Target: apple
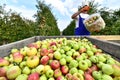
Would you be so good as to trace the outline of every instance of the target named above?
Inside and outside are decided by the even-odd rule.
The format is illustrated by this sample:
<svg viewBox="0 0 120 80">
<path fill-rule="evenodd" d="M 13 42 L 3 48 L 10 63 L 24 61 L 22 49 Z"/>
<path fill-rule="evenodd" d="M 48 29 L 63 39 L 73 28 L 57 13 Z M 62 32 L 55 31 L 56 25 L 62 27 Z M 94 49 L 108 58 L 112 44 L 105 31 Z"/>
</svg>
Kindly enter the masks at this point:
<svg viewBox="0 0 120 80">
<path fill-rule="evenodd" d="M 66 56 L 65 58 L 67 63 L 69 63 L 74 59 L 70 56 Z"/>
<path fill-rule="evenodd" d="M 49 52 L 48 53 L 48 49 L 44 48 L 42 48 L 40 52 L 41 56 L 47 56 Z"/>
<path fill-rule="evenodd" d="M 62 73 L 60 69 L 55 69 L 54 72 L 54 77 L 56 78 L 62 75 Z"/>
<path fill-rule="evenodd" d="M 80 55 L 76 57 L 76 59 L 78 62 L 84 59 L 83 56 Z"/>
<path fill-rule="evenodd" d="M 85 78 L 85 80 L 93 80 L 95 79 L 91 76 L 93 75 L 89 75 L 91 74 L 85 72 L 84 76 Z M 108 80 L 110 79 L 105 79 Z"/>
<path fill-rule="evenodd" d="M 84 80 L 84 78 L 82 74 L 78 73 L 74 73 L 72 79 L 73 80 Z"/>
<path fill-rule="evenodd" d="M 64 80 L 64 77 L 62 76 L 60 76 L 55 79 L 57 80 Z"/>
<path fill-rule="evenodd" d="M 29 67 L 27 66 L 25 66 L 22 71 L 23 74 L 28 74 L 26 75 L 30 74 L 31 71 Z"/>
<path fill-rule="evenodd" d="M 51 68 L 54 69 L 54 70 L 59 68 L 60 66 L 60 64 L 58 60 L 53 60 L 50 64 Z"/>
<path fill-rule="evenodd" d="M 4 59 L 5 58 L 1 58 L 0 56 L 0 67 L 4 66 L 8 66 L 9 65 L 9 61 Z"/>
<path fill-rule="evenodd" d="M 68 46 L 63 46 L 64 51 L 66 51 L 66 52 L 70 50 L 71 48 Z"/>
<path fill-rule="evenodd" d="M 66 65 L 66 59 L 65 58 L 61 58 L 60 61 L 61 66 L 62 65 Z"/>
<path fill-rule="evenodd" d="M 115 64 L 115 60 L 112 58 L 108 58 L 110 59 L 107 59 L 106 63 L 111 65 Z"/>
<path fill-rule="evenodd" d="M 74 45 L 73 43 L 73 49 L 77 51 L 80 47 L 79 46 L 76 42 Z"/>
<path fill-rule="evenodd" d="M 54 54 L 53 53 L 49 53 L 48 55 L 49 59 L 53 59 Z"/>
<path fill-rule="evenodd" d="M 56 42 L 52 42 L 51 41 L 50 46 L 56 45 L 55 46 L 57 45 Z"/>
<path fill-rule="evenodd" d="M 56 80 L 52 77 L 47 80 Z"/>
<path fill-rule="evenodd" d="M 34 67 L 31 71 L 31 73 L 35 73 L 36 71 L 36 69 Z"/>
<path fill-rule="evenodd" d="M 103 76 L 102 74 L 101 80 L 113 80 L 111 76 L 104 74 Z"/>
<path fill-rule="evenodd" d="M 88 64 L 85 60 L 81 60 L 80 62 L 79 60 L 79 68 L 84 71 L 88 69 Z"/>
<path fill-rule="evenodd" d="M 47 70 L 45 74 L 46 74 L 46 77 L 51 78 L 49 77 L 53 77 L 54 73 L 55 72 L 51 69 L 49 70 Z"/>
<path fill-rule="evenodd" d="M 67 65 L 63 65 L 65 66 L 61 66 L 61 71 L 63 75 L 64 73 L 64 75 L 68 73 L 69 71 L 69 69 Z"/>
<path fill-rule="evenodd" d="M 120 76 L 120 66 L 116 65 L 118 64 L 113 64 L 112 67 L 114 71 L 113 74 L 115 76 Z"/>
<path fill-rule="evenodd" d="M 5 77 L 0 77 L 0 80 L 7 80 L 7 78 Z"/>
<path fill-rule="evenodd" d="M 82 53 L 81 55 L 83 58 L 83 60 L 88 58 L 88 55 L 86 53 Z"/>
<path fill-rule="evenodd" d="M 80 53 L 76 51 L 75 53 L 74 51 L 72 56 L 74 59 L 80 55 Z"/>
<path fill-rule="evenodd" d="M 31 68 L 32 68 L 36 67 L 39 63 L 39 57 L 37 56 L 32 56 L 28 57 L 28 58 L 26 62 L 27 66 Z"/>
<path fill-rule="evenodd" d="M 13 58 L 14 62 L 18 63 L 22 62 L 23 58 L 23 56 L 20 52 L 16 52 L 13 54 Z"/>
<path fill-rule="evenodd" d="M 30 47 L 28 51 L 27 49 L 27 55 L 29 56 L 33 56 L 37 54 L 37 49 L 34 47 Z"/>
<path fill-rule="evenodd" d="M 28 80 L 39 80 L 39 75 L 36 71 L 35 73 L 33 73 L 28 76 Z"/>
<path fill-rule="evenodd" d="M 98 62 L 97 65 L 99 69 L 100 67 L 100 70 L 105 63 L 101 62 Z"/>
<path fill-rule="evenodd" d="M 93 64 L 95 65 L 93 65 L 89 68 L 87 69 L 87 73 L 92 74 L 93 71 L 98 71 L 98 69 L 97 65 Z"/>
<path fill-rule="evenodd" d="M 25 56 L 26 56 L 27 52 L 29 49 L 29 48 L 25 46 L 25 47 L 20 49 L 20 53 Z"/>
<path fill-rule="evenodd" d="M 120 80 L 120 77 L 114 77 L 113 80 Z"/>
<path fill-rule="evenodd" d="M 50 65 L 44 65 L 44 72 L 47 73 L 45 72 L 51 69 Z"/>
<path fill-rule="evenodd" d="M 66 54 L 68 56 L 72 56 L 73 52 L 71 51 L 67 51 Z"/>
<path fill-rule="evenodd" d="M 17 77 L 15 80 L 27 80 L 28 76 L 27 74 L 21 74 L 18 76 Z"/>
<path fill-rule="evenodd" d="M 61 54 L 62 56 L 62 58 L 66 58 L 66 54 Z"/>
<path fill-rule="evenodd" d="M 99 54 L 100 55 L 97 55 L 99 63 L 100 62 L 105 62 L 106 60 L 106 59 L 103 55 Z"/>
<path fill-rule="evenodd" d="M 98 63 L 98 57 L 94 56 L 92 56 L 88 59 L 93 63 Z"/>
<path fill-rule="evenodd" d="M 6 75 L 8 79 L 14 79 L 19 75 L 21 74 L 21 68 L 20 70 L 19 66 L 13 66 L 11 67 L 7 70 Z"/>
<path fill-rule="evenodd" d="M 6 76 L 7 69 L 4 68 L 6 67 L 0 67 L 0 77 L 2 77 Z"/>
<path fill-rule="evenodd" d="M 50 53 L 53 54 L 54 52 L 54 50 L 52 49 L 49 49 L 48 51 L 50 55 Z"/>
<path fill-rule="evenodd" d="M 107 64 L 104 64 L 102 67 L 102 72 L 105 74 L 109 75 L 113 74 L 114 70 L 111 65 Z"/>
<path fill-rule="evenodd" d="M 78 73 L 82 74 L 83 75 L 84 75 L 84 71 L 82 70 L 78 70 Z"/>
<path fill-rule="evenodd" d="M 78 67 L 78 62 L 75 60 L 71 60 L 71 62 L 69 64 L 69 68 Z"/>
<path fill-rule="evenodd" d="M 69 73 L 73 75 L 73 74 L 78 72 L 78 69 L 74 67 L 70 69 L 69 72 Z"/>
<path fill-rule="evenodd" d="M 40 64 L 46 65 L 49 61 L 49 57 L 47 56 L 43 56 L 40 61 L 42 63 Z"/>
<path fill-rule="evenodd" d="M 27 45 L 29 46 L 27 47 L 33 47 L 37 49 L 41 46 L 35 43 L 31 43 Z"/>
<path fill-rule="evenodd" d="M 42 64 L 38 65 L 35 69 L 35 71 L 41 75 L 44 74 L 44 65 L 40 65 Z"/>
<path fill-rule="evenodd" d="M 11 50 L 11 53 L 14 53 L 20 51 L 18 49 L 14 48 Z"/>
<path fill-rule="evenodd" d="M 88 51 L 86 52 L 88 55 L 90 57 L 94 55 L 94 52 L 90 50 L 86 50 Z"/>
<path fill-rule="evenodd" d="M 20 64 L 20 68 L 22 68 L 26 66 L 26 61 L 22 61 Z"/>
<path fill-rule="evenodd" d="M 63 54 L 65 53 L 64 49 L 60 49 L 60 53 Z"/>
<path fill-rule="evenodd" d="M 79 50 L 80 53 L 82 53 L 86 52 L 87 49 L 85 47 L 81 46 Z"/>
<path fill-rule="evenodd" d="M 57 52 L 54 52 L 54 58 L 58 60 L 60 60 L 62 56 L 61 55 L 59 51 L 55 51 Z"/>
<path fill-rule="evenodd" d="M 99 79 L 103 76 L 102 75 L 99 71 L 94 71 L 93 70 L 92 75 L 95 79 Z"/>
<path fill-rule="evenodd" d="M 47 80 L 47 78 L 45 74 L 44 74 L 40 76 L 39 80 Z"/>
<path fill-rule="evenodd" d="M 71 73 L 67 73 L 65 76 L 65 77 L 67 80 L 71 80 L 72 78 L 72 74 Z"/>
<path fill-rule="evenodd" d="M 86 59 L 84 60 L 88 63 L 88 67 L 91 67 L 92 66 L 92 62 L 88 59 Z"/>
</svg>

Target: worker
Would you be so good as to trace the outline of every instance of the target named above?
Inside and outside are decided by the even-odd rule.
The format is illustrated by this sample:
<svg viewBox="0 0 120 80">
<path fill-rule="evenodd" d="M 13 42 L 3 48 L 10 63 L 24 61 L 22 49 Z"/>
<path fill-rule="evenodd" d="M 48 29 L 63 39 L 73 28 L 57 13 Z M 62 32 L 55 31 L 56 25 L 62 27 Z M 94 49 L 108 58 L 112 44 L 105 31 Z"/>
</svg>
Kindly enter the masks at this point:
<svg viewBox="0 0 120 80">
<path fill-rule="evenodd" d="M 90 32 L 86 29 L 84 24 L 83 23 L 84 20 L 89 16 L 88 12 L 90 9 L 89 5 L 87 1 L 84 1 L 82 4 L 82 8 L 80 9 L 70 17 L 76 21 L 76 26 L 74 32 L 75 35 L 80 35 L 81 36 L 86 35 L 90 35 Z"/>
</svg>

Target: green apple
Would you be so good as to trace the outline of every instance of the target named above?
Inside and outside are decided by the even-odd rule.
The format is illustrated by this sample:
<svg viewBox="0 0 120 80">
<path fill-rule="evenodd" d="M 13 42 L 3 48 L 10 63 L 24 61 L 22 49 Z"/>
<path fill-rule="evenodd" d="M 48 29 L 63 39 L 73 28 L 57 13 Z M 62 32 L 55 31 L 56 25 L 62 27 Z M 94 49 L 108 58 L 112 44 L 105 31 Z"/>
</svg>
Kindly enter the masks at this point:
<svg viewBox="0 0 120 80">
<path fill-rule="evenodd" d="M 92 74 L 92 76 L 96 79 L 100 79 L 102 76 L 101 72 L 97 71 L 93 71 Z"/>
<path fill-rule="evenodd" d="M 18 76 L 17 77 L 15 80 L 27 80 L 28 76 L 27 74 L 21 74 Z"/>
<path fill-rule="evenodd" d="M 91 67 L 92 66 L 92 62 L 88 59 L 86 59 L 84 60 L 88 63 L 88 67 Z"/>
<path fill-rule="evenodd" d="M 73 78 L 71 79 L 76 80 L 74 79 L 80 80 L 84 80 L 84 78 L 82 74 L 78 73 L 74 73 L 73 76 Z"/>
<path fill-rule="evenodd" d="M 75 51 L 72 56 L 74 57 L 72 58 L 75 58 L 79 56 L 81 54 L 79 52 Z"/>
<path fill-rule="evenodd" d="M 64 51 L 68 52 L 66 51 L 69 51 L 71 48 L 69 46 L 65 46 L 63 47 Z"/>
<path fill-rule="evenodd" d="M 78 70 L 78 73 L 82 74 L 83 75 L 84 75 L 84 71 L 82 70 Z"/>
<path fill-rule="evenodd" d="M 56 80 L 52 77 L 51 77 L 47 80 Z"/>
<path fill-rule="evenodd" d="M 61 66 L 62 65 L 66 65 L 66 59 L 65 58 L 61 58 L 60 61 Z"/>
<path fill-rule="evenodd" d="M 26 61 L 22 61 L 20 64 L 20 68 L 22 68 L 26 66 Z"/>
<path fill-rule="evenodd" d="M 34 67 L 31 71 L 31 73 L 35 73 L 36 71 L 36 69 Z"/>
<path fill-rule="evenodd" d="M 44 65 L 44 71 L 45 73 L 49 70 L 51 69 L 50 65 Z"/>
<path fill-rule="evenodd" d="M 20 53 L 25 56 L 26 56 L 27 52 L 29 49 L 29 48 L 25 46 L 25 47 L 20 49 Z"/>
<path fill-rule="evenodd" d="M 88 57 L 89 56 L 85 53 L 82 53 L 81 56 L 83 56 L 83 59 L 87 59 Z"/>
<path fill-rule="evenodd" d="M 71 60 L 69 64 L 69 68 L 78 67 L 78 62 L 75 60 Z"/>
<path fill-rule="evenodd" d="M 26 75 L 30 74 L 31 71 L 29 67 L 27 66 L 23 68 L 22 73 L 24 74 L 28 74 Z"/>
<path fill-rule="evenodd" d="M 26 62 L 27 66 L 31 68 L 32 68 L 36 67 L 39 63 L 39 57 L 37 56 L 32 56 L 28 57 L 28 58 Z"/>
<path fill-rule="evenodd" d="M 115 64 L 115 60 L 112 58 L 108 58 L 110 59 L 107 59 L 106 63 L 111 65 Z"/>
<path fill-rule="evenodd" d="M 94 52 L 90 50 L 86 50 L 88 51 L 86 53 L 89 55 L 87 56 L 91 56 L 90 57 L 94 55 Z"/>
<path fill-rule="evenodd" d="M 115 76 L 120 76 L 120 66 L 116 65 L 118 64 L 113 64 L 112 67 L 114 71 L 113 74 Z"/>
<path fill-rule="evenodd" d="M 106 59 L 103 55 L 99 54 L 100 55 L 97 55 L 99 63 L 100 62 L 105 62 L 106 60 Z"/>
<path fill-rule="evenodd" d="M 7 78 L 11 80 L 11 79 L 15 79 L 17 76 L 21 74 L 21 68 L 20 70 L 19 66 L 13 66 L 8 69 L 6 74 Z"/>
<path fill-rule="evenodd" d="M 53 77 L 54 73 L 55 72 L 51 69 L 49 70 L 47 70 L 46 73 L 45 73 L 47 78 Z"/>
<path fill-rule="evenodd" d="M 61 54 L 63 59 L 64 58 L 66 57 L 66 54 Z"/>
<path fill-rule="evenodd" d="M 101 80 L 113 80 L 111 76 L 104 74 L 103 76 L 102 74 Z"/>
<path fill-rule="evenodd" d="M 20 51 L 18 49 L 14 48 L 11 50 L 11 53 L 14 53 Z"/>
<path fill-rule="evenodd" d="M 102 72 L 105 74 L 109 75 L 113 74 L 114 70 L 111 65 L 107 64 L 104 64 L 102 67 Z"/>
<path fill-rule="evenodd" d="M 102 66 L 106 63 L 100 62 L 98 62 L 97 65 L 98 68 L 102 69 Z"/>
<path fill-rule="evenodd" d="M 73 75 L 73 74 L 78 72 L 78 69 L 74 67 L 70 69 L 69 73 Z"/>
<path fill-rule="evenodd" d="M 60 49 L 60 53 L 63 54 L 65 53 L 64 49 Z"/>
<path fill-rule="evenodd" d="M 47 80 L 47 78 L 45 74 L 44 74 L 40 76 L 39 80 Z"/>
<path fill-rule="evenodd" d="M 36 72 L 37 72 L 41 75 L 42 74 L 44 74 L 44 65 L 40 65 L 35 68 Z"/>
<path fill-rule="evenodd" d="M 78 62 L 84 59 L 83 56 L 80 55 L 76 57 L 76 59 Z"/>
<path fill-rule="evenodd" d="M 114 77 L 113 80 L 120 80 L 120 77 Z"/>
<path fill-rule="evenodd" d="M 74 45 L 73 43 L 73 48 L 74 50 L 78 50 L 80 48 L 78 44 L 76 42 Z"/>
<path fill-rule="evenodd" d="M 57 52 L 54 52 L 54 58 L 58 60 L 60 60 L 62 56 L 61 55 L 59 51 L 55 51 Z"/>
<path fill-rule="evenodd" d="M 84 71 L 88 69 L 88 64 L 85 60 L 81 60 L 80 62 L 79 60 L 79 68 Z"/>
<path fill-rule="evenodd" d="M 67 51 L 66 54 L 68 56 L 72 56 L 73 52 L 69 51 Z"/>
<path fill-rule="evenodd" d="M 65 58 L 67 63 L 69 63 L 74 59 L 70 56 L 66 56 Z"/>
<path fill-rule="evenodd" d="M 96 56 L 92 56 L 88 59 L 93 63 L 98 63 L 98 58 Z"/>
</svg>

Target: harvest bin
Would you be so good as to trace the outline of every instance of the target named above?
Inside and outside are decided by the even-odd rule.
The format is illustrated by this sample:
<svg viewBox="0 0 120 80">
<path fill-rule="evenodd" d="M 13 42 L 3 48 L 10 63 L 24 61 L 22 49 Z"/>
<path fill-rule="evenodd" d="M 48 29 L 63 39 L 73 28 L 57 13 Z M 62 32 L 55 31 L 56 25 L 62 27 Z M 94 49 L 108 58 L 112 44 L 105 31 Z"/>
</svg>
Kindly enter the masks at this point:
<svg viewBox="0 0 120 80">
<path fill-rule="evenodd" d="M 66 37 L 67 39 L 76 38 L 86 38 L 92 42 L 94 44 L 95 44 L 106 53 L 110 54 L 111 56 L 112 54 L 112 58 L 113 57 L 120 61 L 120 44 L 112 42 L 107 41 L 94 38 L 93 38 L 89 36 L 36 36 L 34 37 L 33 37 L 22 40 L 8 44 L 1 46 L 0 47 L 0 57 L 3 57 L 9 55 L 12 48 L 17 48 L 18 49 L 23 47 L 28 44 L 36 41 L 39 40 L 49 39 L 54 38 L 59 38 Z"/>
</svg>

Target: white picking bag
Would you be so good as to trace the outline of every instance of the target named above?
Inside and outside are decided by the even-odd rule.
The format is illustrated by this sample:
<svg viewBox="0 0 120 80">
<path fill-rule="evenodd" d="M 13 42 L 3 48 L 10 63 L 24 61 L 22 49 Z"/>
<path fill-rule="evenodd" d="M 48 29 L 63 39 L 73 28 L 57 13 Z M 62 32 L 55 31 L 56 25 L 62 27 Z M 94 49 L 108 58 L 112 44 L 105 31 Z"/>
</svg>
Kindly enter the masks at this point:
<svg viewBox="0 0 120 80">
<path fill-rule="evenodd" d="M 99 13 L 95 13 L 89 16 L 89 17 L 84 20 L 84 22 L 83 22 L 87 30 L 91 32 L 99 31 L 105 28 L 105 23 L 103 19 L 102 18 Z"/>
</svg>

